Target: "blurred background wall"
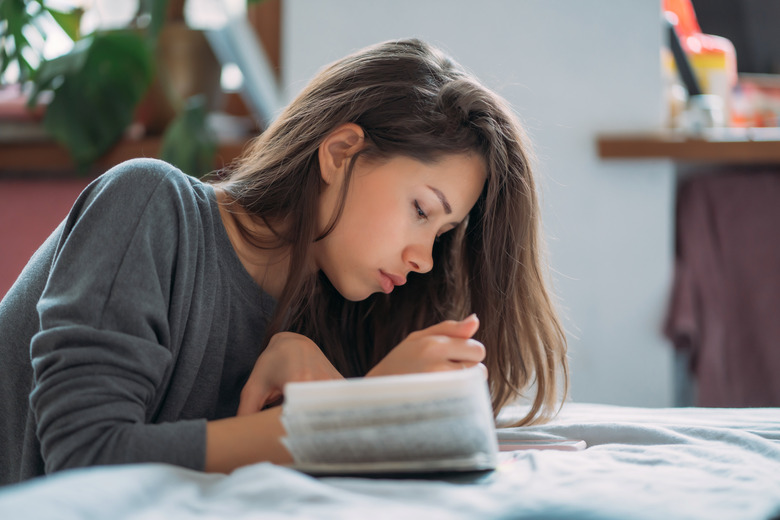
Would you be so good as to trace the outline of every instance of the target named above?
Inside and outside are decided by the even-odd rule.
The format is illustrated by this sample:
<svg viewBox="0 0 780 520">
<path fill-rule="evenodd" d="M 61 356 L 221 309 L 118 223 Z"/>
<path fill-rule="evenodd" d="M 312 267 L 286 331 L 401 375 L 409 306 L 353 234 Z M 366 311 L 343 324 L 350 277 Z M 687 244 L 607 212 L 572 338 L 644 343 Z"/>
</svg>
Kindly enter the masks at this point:
<svg viewBox="0 0 780 520">
<path fill-rule="evenodd" d="M 619 2 L 612 0 L 494 0 L 483 2 L 460 0 L 327 0 L 285 0 L 282 21 L 282 78 L 289 100 L 321 66 L 363 46 L 387 39 L 418 37 L 435 44 L 453 56 L 512 104 L 527 129 L 535 147 L 553 284 L 559 296 L 570 344 L 572 384 L 571 397 L 577 401 L 665 407 L 674 402 L 673 351 L 661 333 L 673 263 L 673 166 L 668 160 L 604 161 L 598 158 L 594 142 L 597 133 L 661 128 L 663 110 L 660 57 L 662 34 L 660 0 Z"/>
<path fill-rule="evenodd" d="M 273 0 L 252 7 L 250 17 L 280 78 L 286 100 L 291 99 L 321 66 L 363 46 L 388 39 L 418 36 L 444 49 L 510 102 L 527 129 L 535 149 L 552 278 L 570 344 L 573 400 L 643 406 L 667 406 L 675 403 L 673 347 L 660 333 L 672 276 L 675 175 L 671 160 L 601 160 L 596 153 L 597 134 L 662 128 L 664 111 L 660 51 L 662 45 L 661 0 L 490 0 L 486 1 L 446 0 Z M 27 171 L 15 173 L 8 165 L 17 145 L 10 144 L 0 152 L 0 170 L 12 170 L 0 187 L 0 296 L 5 292 L 31 253 L 63 216 L 88 178 L 78 177 L 39 184 Z M 101 168 L 128 156 L 155 156 L 159 136 L 122 144 Z M 67 157 L 57 149 L 59 159 L 46 159 L 50 152 L 22 158 L 63 165 Z M 217 0 L 200 0 L 200 4 L 215 4 Z"/>
</svg>

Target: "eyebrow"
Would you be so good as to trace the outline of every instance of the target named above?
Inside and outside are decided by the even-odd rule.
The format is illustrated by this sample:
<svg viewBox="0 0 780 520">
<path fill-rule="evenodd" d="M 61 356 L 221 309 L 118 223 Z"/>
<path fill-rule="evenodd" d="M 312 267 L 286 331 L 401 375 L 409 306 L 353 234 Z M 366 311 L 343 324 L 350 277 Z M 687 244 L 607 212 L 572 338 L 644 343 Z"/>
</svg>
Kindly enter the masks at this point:
<svg viewBox="0 0 780 520">
<path fill-rule="evenodd" d="M 433 191 L 440 201 L 444 209 L 445 213 L 449 215 L 452 213 L 452 209 L 445 195 L 441 191 L 434 187 L 427 185 L 430 190 Z"/>
</svg>

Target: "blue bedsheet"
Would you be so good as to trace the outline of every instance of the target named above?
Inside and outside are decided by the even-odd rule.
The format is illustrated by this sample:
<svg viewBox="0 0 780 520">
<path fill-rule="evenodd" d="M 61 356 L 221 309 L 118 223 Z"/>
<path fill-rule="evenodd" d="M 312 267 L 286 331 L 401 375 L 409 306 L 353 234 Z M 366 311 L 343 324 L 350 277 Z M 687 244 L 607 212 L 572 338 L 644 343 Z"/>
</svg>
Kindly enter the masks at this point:
<svg viewBox="0 0 780 520">
<path fill-rule="evenodd" d="M 650 409 L 569 403 L 551 424 L 524 428 L 500 428 L 500 438 L 524 439 L 569 438 L 585 440 L 589 448 L 582 451 L 528 450 L 502 453 L 499 468 L 493 472 L 435 479 L 313 478 L 287 468 L 264 463 L 246 467 L 227 475 L 210 475 L 163 465 L 142 465 L 75 470 L 0 489 L 0 519 L 82 518 L 119 519 L 172 518 L 288 519 L 295 518 L 360 519 L 566 519 L 769 519 L 780 515 L 780 409 Z M 520 406 L 503 412 L 500 424 L 523 413 Z"/>
</svg>

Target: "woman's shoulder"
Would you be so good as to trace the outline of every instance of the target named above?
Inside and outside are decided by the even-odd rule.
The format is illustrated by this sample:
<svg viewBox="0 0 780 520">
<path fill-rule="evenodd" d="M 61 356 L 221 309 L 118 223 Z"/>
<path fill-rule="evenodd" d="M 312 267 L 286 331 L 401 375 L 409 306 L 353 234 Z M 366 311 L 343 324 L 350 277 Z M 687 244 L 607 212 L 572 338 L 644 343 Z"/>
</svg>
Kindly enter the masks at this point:
<svg viewBox="0 0 780 520">
<path fill-rule="evenodd" d="M 156 201 L 165 206 L 200 205 L 204 203 L 208 207 L 209 193 L 207 185 L 199 180 L 186 174 L 176 167 L 161 160 L 149 158 L 138 158 L 126 161 L 111 168 L 92 182 L 82 195 L 80 204 L 89 206 L 103 202 L 112 206 L 121 205 L 129 211 L 136 211 Z"/>
<path fill-rule="evenodd" d="M 198 180 L 186 174 L 173 165 L 162 160 L 150 158 L 134 158 L 121 163 L 113 167 L 100 176 L 97 181 L 106 184 L 116 184 L 135 188 L 150 187 L 160 183 L 187 188 L 196 183 L 201 184 Z"/>
</svg>

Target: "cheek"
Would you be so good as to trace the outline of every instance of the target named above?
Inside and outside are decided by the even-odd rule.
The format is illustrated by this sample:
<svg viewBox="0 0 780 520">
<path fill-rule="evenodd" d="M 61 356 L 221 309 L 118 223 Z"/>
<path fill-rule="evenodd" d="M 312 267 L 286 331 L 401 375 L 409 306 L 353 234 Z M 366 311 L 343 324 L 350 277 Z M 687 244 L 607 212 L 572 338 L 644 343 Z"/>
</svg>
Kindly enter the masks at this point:
<svg viewBox="0 0 780 520">
<path fill-rule="evenodd" d="M 413 218 L 412 207 L 408 199 L 398 187 L 396 182 L 388 183 L 378 182 L 384 179 L 371 175 L 357 180 L 348 197 L 337 229 L 342 246 L 349 249 L 351 254 L 367 260 L 373 259 L 382 263 L 391 260 L 388 256 L 394 254 L 398 248 L 403 247 L 404 237 L 411 233 L 416 223 Z"/>
<path fill-rule="evenodd" d="M 386 195 L 376 197 L 376 190 L 364 190 L 359 193 L 356 189 L 355 197 L 348 201 L 343 216 L 349 222 L 348 226 L 354 234 L 359 235 L 367 239 L 371 238 L 377 235 L 386 235 L 392 231 L 393 224 L 398 222 L 397 209 L 397 203 Z"/>
<path fill-rule="evenodd" d="M 359 221 L 364 227 L 363 233 L 367 241 L 379 247 L 387 248 L 402 245 L 405 236 L 412 232 L 414 224 L 410 215 L 411 211 L 404 212 L 405 207 L 394 201 L 374 204 L 370 207 L 363 208 L 367 211 Z"/>
<path fill-rule="evenodd" d="M 380 249 L 382 245 L 394 239 L 395 230 L 393 228 L 391 220 L 379 212 L 369 212 L 355 211 L 345 223 L 344 232 L 344 239 L 348 241 L 353 248 L 363 255 L 370 255 Z"/>
<path fill-rule="evenodd" d="M 375 250 L 383 232 L 379 227 L 382 223 L 376 219 L 376 215 L 366 211 L 364 205 L 357 202 L 348 200 L 346 205 L 335 228 L 332 232 L 329 241 L 331 254 L 343 262 L 349 262 L 355 259 L 364 258 L 371 255 Z"/>
</svg>

